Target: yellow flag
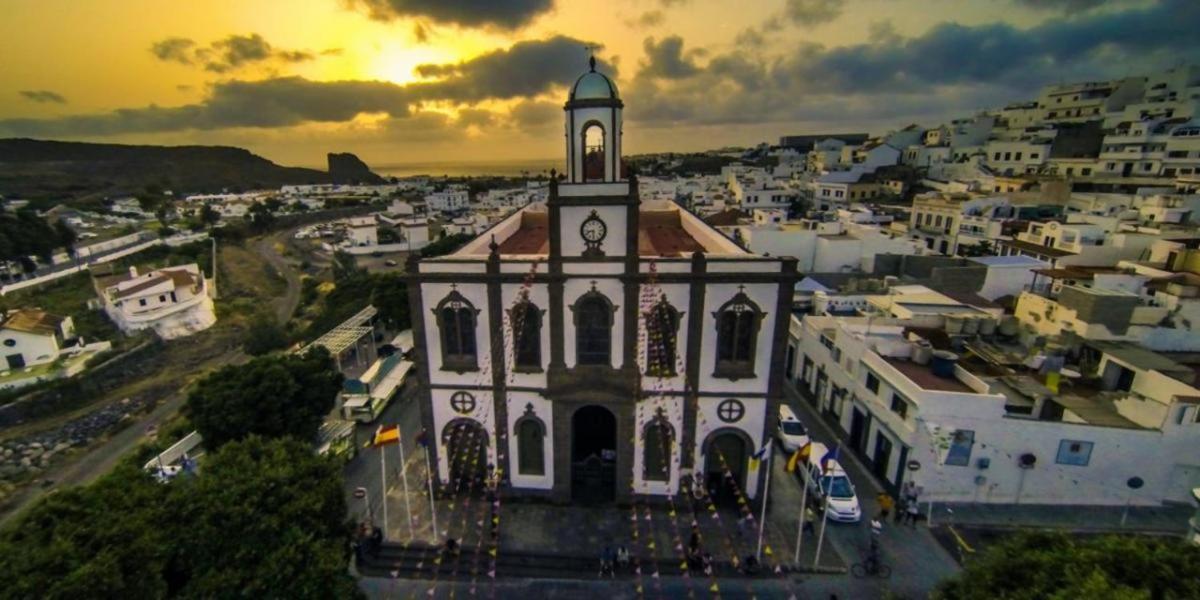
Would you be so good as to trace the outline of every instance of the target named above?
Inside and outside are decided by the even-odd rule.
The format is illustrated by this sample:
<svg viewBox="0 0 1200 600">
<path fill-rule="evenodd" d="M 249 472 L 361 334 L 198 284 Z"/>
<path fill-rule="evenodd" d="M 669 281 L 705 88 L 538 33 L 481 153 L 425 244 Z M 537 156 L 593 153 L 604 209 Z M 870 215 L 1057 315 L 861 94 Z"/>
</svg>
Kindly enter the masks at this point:
<svg viewBox="0 0 1200 600">
<path fill-rule="evenodd" d="M 373 446 L 380 446 L 392 443 L 399 443 L 400 439 L 400 432 L 398 424 L 386 427 L 380 426 L 375 434 L 373 442 Z"/>
</svg>

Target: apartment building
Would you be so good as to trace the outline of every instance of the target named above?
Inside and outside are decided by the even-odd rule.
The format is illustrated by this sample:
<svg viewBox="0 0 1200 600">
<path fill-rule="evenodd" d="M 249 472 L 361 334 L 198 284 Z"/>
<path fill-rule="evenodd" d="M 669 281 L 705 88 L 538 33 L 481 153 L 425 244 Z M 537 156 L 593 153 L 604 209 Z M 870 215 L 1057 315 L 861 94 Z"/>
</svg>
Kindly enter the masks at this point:
<svg viewBox="0 0 1200 600">
<path fill-rule="evenodd" d="M 1108 233 L 1103 226 L 1087 223 L 1067 223 L 1056 221 L 1029 223 L 1025 231 L 1018 233 L 1014 239 L 998 240 L 1000 255 L 1025 255 L 1045 261 L 1055 266 L 1111 266 L 1122 260 L 1135 259 L 1160 237 L 1156 234 L 1130 232 Z"/>
<path fill-rule="evenodd" d="M 791 380 L 822 415 L 835 426 L 845 448 L 856 453 L 894 493 L 908 480 L 924 488 L 924 498 L 931 501 L 1031 504 L 1158 505 L 1165 501 L 1186 501 L 1192 487 L 1200 483 L 1200 457 L 1193 451 L 1200 439 L 1200 418 L 1192 356 L 1168 357 L 1129 344 L 1096 342 L 1079 348 L 1078 364 L 1047 377 L 1038 370 L 1050 360 L 1037 349 L 1020 347 L 1010 322 L 980 318 L 978 332 L 969 336 L 924 328 L 904 319 L 823 316 L 792 319 L 789 343 Z M 1146 486 L 1130 491 L 1123 483 L 1132 476 L 1143 477 Z"/>
</svg>

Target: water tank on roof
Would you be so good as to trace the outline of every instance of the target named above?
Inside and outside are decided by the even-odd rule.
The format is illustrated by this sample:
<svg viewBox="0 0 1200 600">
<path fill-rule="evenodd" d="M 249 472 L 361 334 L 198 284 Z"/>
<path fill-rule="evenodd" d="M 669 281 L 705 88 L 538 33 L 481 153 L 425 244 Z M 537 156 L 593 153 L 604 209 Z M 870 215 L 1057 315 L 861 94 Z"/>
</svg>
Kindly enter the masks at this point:
<svg viewBox="0 0 1200 600">
<path fill-rule="evenodd" d="M 932 353 L 931 370 L 936 376 L 949 379 L 955 378 L 955 369 L 959 356 L 955 353 L 943 350 L 937 350 Z"/>
<path fill-rule="evenodd" d="M 947 315 L 945 318 L 945 330 L 947 334 L 954 335 L 961 333 L 964 326 L 963 317 L 956 315 Z"/>
<path fill-rule="evenodd" d="M 922 365 L 926 365 L 930 362 L 933 352 L 932 346 L 926 340 L 922 340 L 913 344 L 912 362 Z"/>
<path fill-rule="evenodd" d="M 979 333 L 980 323 L 980 319 L 972 317 L 968 317 L 963 320 L 963 326 L 962 330 L 964 334 L 973 335 Z"/>
<path fill-rule="evenodd" d="M 991 317 L 986 317 L 981 319 L 979 325 L 979 334 L 985 336 L 990 336 L 995 334 L 997 329 L 997 322 L 995 318 Z"/>
</svg>

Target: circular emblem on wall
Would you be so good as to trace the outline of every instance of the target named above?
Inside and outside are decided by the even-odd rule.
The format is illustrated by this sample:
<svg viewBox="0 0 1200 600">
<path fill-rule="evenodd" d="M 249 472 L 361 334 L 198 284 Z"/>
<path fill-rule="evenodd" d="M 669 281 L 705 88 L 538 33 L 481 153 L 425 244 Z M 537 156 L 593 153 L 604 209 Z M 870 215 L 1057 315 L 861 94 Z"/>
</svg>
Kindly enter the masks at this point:
<svg viewBox="0 0 1200 600">
<path fill-rule="evenodd" d="M 476 399 L 470 394 L 464 391 L 455 392 L 451 397 L 450 402 L 451 407 L 457 412 L 461 414 L 469 414 L 475 410 L 476 406 Z"/>
<path fill-rule="evenodd" d="M 736 399 L 728 399 L 721 402 L 717 408 L 717 415 L 720 420 L 726 423 L 734 423 L 740 420 L 745 415 L 745 407 L 743 403 Z"/>
</svg>

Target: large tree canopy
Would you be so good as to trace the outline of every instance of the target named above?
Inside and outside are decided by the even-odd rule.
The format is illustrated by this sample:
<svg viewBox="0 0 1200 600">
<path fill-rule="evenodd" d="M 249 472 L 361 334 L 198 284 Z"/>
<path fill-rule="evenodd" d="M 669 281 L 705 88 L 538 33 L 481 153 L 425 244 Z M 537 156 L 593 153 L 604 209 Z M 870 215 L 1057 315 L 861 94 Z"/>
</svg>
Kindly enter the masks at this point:
<svg viewBox="0 0 1200 600">
<path fill-rule="evenodd" d="M 241 365 L 223 367 L 200 380 L 189 395 L 186 408 L 190 419 L 204 439 L 206 447 L 214 449 L 228 442 L 242 439 L 252 434 L 274 437 L 290 436 L 308 442 L 314 440 L 324 417 L 333 409 L 342 380 L 342 375 L 335 370 L 329 353 L 322 348 L 314 348 L 301 355 L 263 356 Z"/>
<path fill-rule="evenodd" d="M 1082 538 L 1056 533 L 1031 533 L 1016 536 L 990 548 L 955 577 L 942 583 L 933 597 L 943 600 L 1027 600 L 1088 598 L 1092 600 L 1180 600 L 1200 597 L 1200 549 L 1183 543 L 1179 540 L 1129 536 L 1105 536 Z"/>
<path fill-rule="evenodd" d="M 64 225 L 57 227 L 53 226 L 31 210 L 21 210 L 16 213 L 0 212 L 0 260 L 28 263 L 27 256 L 37 256 L 44 259 L 50 257 L 56 249 L 72 244 L 75 240 L 74 232 Z"/>
<path fill-rule="evenodd" d="M 0 534 L 0 598 L 268 598 L 348 598 L 358 596 L 353 580 L 347 573 L 351 527 L 348 521 L 338 465 L 328 458 L 317 456 L 310 445 L 293 439 L 272 440 L 255 436 L 228 444 L 201 460 L 199 475 L 178 477 L 167 485 L 159 483 L 140 470 L 127 464 L 88 487 L 75 488 L 47 497 Z"/>
</svg>

